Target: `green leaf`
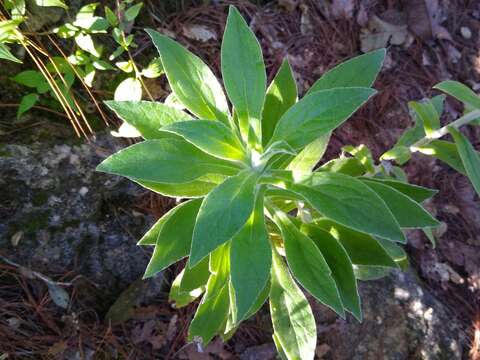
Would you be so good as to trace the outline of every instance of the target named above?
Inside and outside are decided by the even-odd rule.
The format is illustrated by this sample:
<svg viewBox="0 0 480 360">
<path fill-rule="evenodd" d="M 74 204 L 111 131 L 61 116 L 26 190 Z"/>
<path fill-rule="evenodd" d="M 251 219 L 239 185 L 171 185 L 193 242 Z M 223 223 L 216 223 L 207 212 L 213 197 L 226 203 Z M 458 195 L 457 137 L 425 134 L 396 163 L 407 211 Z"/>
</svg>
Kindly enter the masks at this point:
<svg viewBox="0 0 480 360">
<path fill-rule="evenodd" d="M 208 280 L 210 276 L 209 267 L 209 259 L 210 258 L 206 257 L 195 266 L 191 268 L 185 265 L 183 276 L 180 283 L 180 292 L 190 292 L 207 284 Z"/>
<path fill-rule="evenodd" d="M 175 279 L 172 284 L 169 295 L 169 302 L 175 302 L 175 308 L 180 308 L 188 305 L 192 302 L 196 300 L 203 292 L 203 288 L 198 288 L 193 290 L 189 292 L 185 292 L 181 291 L 181 283 L 185 274 L 186 268 L 184 268 Z"/>
<path fill-rule="evenodd" d="M 359 231 L 378 236 L 394 241 L 405 243 L 406 240 L 398 224 L 390 210 L 376 193 L 360 181 L 352 177 L 337 173 L 330 173 L 316 172 L 302 185 L 293 185 L 286 187 L 302 196 L 318 211 L 326 217 L 343 225 Z"/>
<path fill-rule="evenodd" d="M 304 234 L 290 221 L 285 213 L 281 212 L 275 212 L 275 221 L 280 228 L 285 247 L 285 251 L 288 264 L 294 276 L 301 285 L 319 301 L 331 308 L 344 318 L 345 314 L 341 299 L 335 281 L 332 276 L 332 272 L 320 251 L 312 240 Z"/>
<path fill-rule="evenodd" d="M 160 128 L 174 123 L 178 121 L 184 121 L 193 119 L 190 115 L 185 112 L 178 109 L 158 102 L 142 101 L 105 101 L 104 103 L 117 114 L 117 116 L 131 125 L 139 131 L 145 139 L 156 139 L 163 138 L 166 136 L 160 132 Z"/>
<path fill-rule="evenodd" d="M 340 243 L 329 233 L 317 226 L 309 224 L 302 224 L 301 231 L 307 235 L 316 245 L 324 257 L 328 265 L 332 272 L 332 276 L 335 280 L 344 308 L 349 311 L 361 322 L 362 316 L 358 291 L 354 273 L 352 263 L 346 251 Z"/>
<path fill-rule="evenodd" d="M 477 193 L 480 195 L 480 157 L 472 145 L 467 138 L 456 129 L 450 126 L 448 129 L 454 140 L 457 146 L 458 152 L 461 158 L 468 177 Z"/>
<path fill-rule="evenodd" d="M 200 340 L 203 345 L 207 345 L 210 341 L 222 328 L 227 319 L 230 307 L 228 278 L 229 274 L 229 258 L 228 254 L 229 248 L 228 243 L 213 252 L 210 258 L 210 269 L 211 275 L 208 281 L 206 293 L 198 307 L 195 315 L 190 325 L 188 337 L 189 341 L 196 340 Z"/>
<path fill-rule="evenodd" d="M 312 171 L 317 163 L 321 160 L 327 148 L 331 133 L 329 133 L 321 136 L 306 146 L 298 155 L 293 158 L 287 168 L 292 171 L 295 179 L 304 175 L 309 175 Z"/>
<path fill-rule="evenodd" d="M 456 144 L 448 141 L 440 140 L 433 140 L 428 144 L 418 147 L 418 151 L 424 154 L 432 156 L 444 162 L 457 171 L 465 175 L 466 175 L 466 171 L 459 153 Z"/>
<path fill-rule="evenodd" d="M 273 250 L 273 255 L 270 296 L 270 310 L 274 332 L 274 336 L 288 360 L 309 360 L 314 358 L 317 337 L 315 320 L 310 305 L 301 290 L 295 283 L 291 276 L 285 263 L 277 253 Z"/>
<path fill-rule="evenodd" d="M 163 73 L 163 66 L 161 62 L 161 59 L 157 57 L 151 60 L 147 67 L 142 70 L 141 75 L 147 78 L 155 78 L 159 76 Z"/>
<path fill-rule="evenodd" d="M 76 27 L 81 28 L 91 33 L 105 33 L 107 29 L 108 29 L 110 25 L 109 23 L 105 18 L 97 16 L 92 16 L 94 17 L 85 18 L 81 18 L 74 21 L 72 25 Z"/>
<path fill-rule="evenodd" d="M 373 280 L 377 280 L 383 278 L 387 276 L 391 273 L 391 269 L 389 268 L 382 267 L 376 266 L 356 266 L 354 267 L 355 277 L 359 280 L 366 281 Z"/>
<path fill-rule="evenodd" d="M 166 196 L 180 198 L 192 198 L 203 197 L 216 187 L 218 184 L 217 178 L 224 179 L 224 176 L 215 174 L 209 174 L 192 181 L 173 184 L 169 183 L 163 183 L 143 181 L 135 181 L 140 185 L 159 194 Z"/>
<path fill-rule="evenodd" d="M 228 105 L 221 86 L 212 71 L 205 65 L 203 61 L 176 42 L 161 34 L 152 30 L 146 30 L 159 52 L 166 75 L 174 93 L 178 100 L 190 110 L 194 114 L 200 118 L 208 120 L 214 120 L 218 119 L 227 124 L 229 114 Z"/>
<path fill-rule="evenodd" d="M 300 149 L 317 138 L 330 132 L 341 124 L 372 96 L 377 92 L 375 90 L 367 88 L 334 88 L 336 89 L 318 91 L 306 96 L 290 108 L 280 119 L 271 138 L 270 143 L 283 140 L 290 144 L 295 149 Z"/>
<path fill-rule="evenodd" d="M 341 87 L 369 87 L 372 85 L 381 69 L 386 53 L 386 49 L 380 49 L 353 58 L 338 65 L 324 74 L 321 78 L 316 81 L 308 91 L 309 94 L 317 91 Z"/>
<path fill-rule="evenodd" d="M 141 83 L 137 78 L 133 77 L 128 77 L 119 84 L 115 90 L 114 97 L 114 101 L 140 101 L 142 97 L 142 87 Z"/>
<path fill-rule="evenodd" d="M 37 6 L 46 7 L 60 7 L 66 10 L 68 9 L 68 6 L 61 0 L 35 0 L 35 2 Z"/>
<path fill-rule="evenodd" d="M 415 112 L 417 119 L 420 119 L 424 127 L 425 134 L 430 135 L 434 131 L 440 128 L 440 117 L 433 103 L 430 99 L 425 99 L 421 102 L 417 102 L 413 101 L 409 102 L 409 108 Z"/>
<path fill-rule="evenodd" d="M 101 47 L 97 47 L 95 44 L 91 35 L 82 33 L 78 33 L 75 37 L 75 41 L 78 46 L 83 50 L 91 54 L 97 58 L 101 57 Z"/>
<path fill-rule="evenodd" d="M 374 191 L 381 197 L 394 216 L 397 221 L 402 228 L 416 228 L 435 227 L 441 224 L 434 218 L 420 205 L 410 198 L 399 191 L 393 188 L 378 182 L 362 179 L 362 182 Z"/>
<path fill-rule="evenodd" d="M 258 174 L 245 170 L 234 176 L 229 178 L 209 193 L 205 198 L 200 209 L 195 227 L 189 263 L 193 266 L 205 257 L 209 253 L 220 245 L 231 239 L 242 227 L 247 221 L 253 211 L 254 205 Z"/>
<path fill-rule="evenodd" d="M 162 128 L 160 130 L 178 135 L 205 152 L 213 156 L 223 159 L 229 160 L 229 159 L 242 161 L 246 159 L 246 155 L 242 144 L 231 130 L 225 125 L 217 121 L 205 120 L 193 120 L 177 122 Z"/>
<path fill-rule="evenodd" d="M 335 159 L 329 161 L 320 167 L 317 171 L 323 171 L 340 173 L 355 177 L 362 175 L 364 175 L 367 170 L 363 165 L 357 158 L 353 157 L 345 157 L 341 158 Z"/>
<path fill-rule="evenodd" d="M 320 219 L 314 223 L 329 233 L 338 240 L 347 252 L 353 264 L 358 265 L 376 266 L 393 267 L 397 266 L 386 250 L 382 247 L 376 239 L 369 235 L 361 233 L 343 226 L 327 219 Z"/>
<path fill-rule="evenodd" d="M 126 21 L 131 22 L 135 20 L 135 19 L 138 15 L 143 5 L 143 3 L 141 2 L 130 7 L 126 10 L 124 14 Z"/>
<path fill-rule="evenodd" d="M 434 88 L 444 92 L 449 95 L 454 97 L 465 104 L 469 105 L 471 107 L 475 108 L 480 109 L 480 97 L 468 87 L 465 85 L 456 81 L 447 80 L 449 81 L 444 81 L 434 86 Z"/>
<path fill-rule="evenodd" d="M 105 172 L 117 175 L 124 176 L 136 181 L 141 181 L 165 183 L 181 183 L 190 182 L 200 177 L 210 173 L 218 173 L 228 175 L 233 175 L 238 172 L 238 168 L 232 163 L 210 156 L 184 140 L 178 139 L 161 139 L 157 140 L 148 140 L 130 146 L 112 155 L 105 160 L 97 167 L 97 171 Z"/>
<path fill-rule="evenodd" d="M 30 88 L 37 88 L 43 85 L 46 81 L 42 74 L 39 72 L 35 70 L 28 70 L 20 72 L 13 77 L 10 79 L 22 85 L 26 86 Z"/>
<path fill-rule="evenodd" d="M 10 51 L 7 45 L 0 43 L 0 59 L 3 59 L 19 63 L 22 63 L 22 61 L 15 57 Z"/>
<path fill-rule="evenodd" d="M 245 319 L 250 310 L 255 304 L 265 287 L 270 276 L 272 252 L 265 223 L 263 208 L 263 194 L 259 194 L 257 197 L 254 210 L 250 217 L 241 230 L 233 237 L 230 250 L 231 266 L 231 280 L 235 294 L 236 314 L 234 314 L 234 323 L 237 324 Z"/>
<path fill-rule="evenodd" d="M 296 103 L 298 96 L 297 87 L 293 73 L 287 59 L 285 59 L 282 64 L 267 90 L 262 115 L 262 141 L 263 145 L 266 145 L 272 137 L 274 130 L 278 121 L 287 110 Z"/>
<path fill-rule="evenodd" d="M 38 100 L 40 95 L 32 93 L 34 94 L 30 94 L 23 96 L 17 111 L 17 119 L 21 117 L 22 113 L 23 114 L 33 107 Z"/>
<path fill-rule="evenodd" d="M 370 178 L 364 178 L 367 180 L 378 182 L 391 187 L 407 196 L 412 199 L 416 202 L 420 203 L 430 198 L 435 195 L 438 191 L 434 189 L 431 189 L 395 180 L 378 178 L 374 177 Z"/>
<path fill-rule="evenodd" d="M 105 12 L 105 16 L 109 24 L 113 27 L 118 25 L 118 19 L 115 13 L 107 6 L 104 7 Z"/>
<path fill-rule="evenodd" d="M 223 80 L 227 94 L 234 107 L 237 114 L 241 132 L 245 139 L 247 138 L 249 126 L 253 127 L 254 132 L 259 140 L 261 139 L 261 125 L 260 121 L 265 97 L 266 81 L 265 67 L 261 48 L 254 34 L 249 27 L 238 11 L 234 6 L 230 6 L 221 48 L 221 65 Z"/>
<path fill-rule="evenodd" d="M 188 255 L 191 245 L 193 230 L 195 224 L 195 220 L 202 201 L 201 199 L 190 200 L 177 206 L 169 212 L 160 229 L 153 254 L 144 275 L 144 279 L 152 276 L 179 260 Z"/>
</svg>

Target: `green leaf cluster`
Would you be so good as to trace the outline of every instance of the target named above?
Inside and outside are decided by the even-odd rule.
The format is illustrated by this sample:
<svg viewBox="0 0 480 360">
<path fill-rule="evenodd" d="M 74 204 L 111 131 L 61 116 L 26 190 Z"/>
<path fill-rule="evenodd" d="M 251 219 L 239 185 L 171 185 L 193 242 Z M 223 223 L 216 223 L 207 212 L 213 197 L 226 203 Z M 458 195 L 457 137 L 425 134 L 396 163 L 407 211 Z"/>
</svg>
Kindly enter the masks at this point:
<svg viewBox="0 0 480 360">
<path fill-rule="evenodd" d="M 221 67 L 225 92 L 214 74 L 202 60 L 171 39 L 153 30 L 147 30 L 159 52 L 162 65 L 174 94 L 176 106 L 171 103 L 108 101 L 108 106 L 141 134 L 144 140 L 112 155 L 100 164 L 96 170 L 126 177 L 149 189 L 168 196 L 185 199 L 158 220 L 138 244 L 155 248 L 144 277 L 153 276 L 173 263 L 186 258 L 185 267 L 172 284 L 170 299 L 180 308 L 201 297 L 198 307 L 189 329 L 189 339 L 206 345 L 216 334 L 226 340 L 241 323 L 253 315 L 268 301 L 274 330 L 273 338 L 281 356 L 287 359 L 313 359 L 316 342 L 316 324 L 304 290 L 344 318 L 348 312 L 361 321 L 362 314 L 356 281 L 377 277 L 405 264 L 406 256 L 400 245 L 406 242 L 403 229 L 435 227 L 438 223 L 420 204 L 436 191 L 408 184 L 379 170 L 366 146 L 347 147 L 341 157 L 313 170 L 323 155 L 331 133 L 372 97 L 376 92 L 371 87 L 381 68 L 385 54 L 383 49 L 356 57 L 330 70 L 317 81 L 303 98 L 299 99 L 292 69 L 286 59 L 268 88 L 260 44 L 235 6 L 230 8 L 221 50 Z"/>
</svg>

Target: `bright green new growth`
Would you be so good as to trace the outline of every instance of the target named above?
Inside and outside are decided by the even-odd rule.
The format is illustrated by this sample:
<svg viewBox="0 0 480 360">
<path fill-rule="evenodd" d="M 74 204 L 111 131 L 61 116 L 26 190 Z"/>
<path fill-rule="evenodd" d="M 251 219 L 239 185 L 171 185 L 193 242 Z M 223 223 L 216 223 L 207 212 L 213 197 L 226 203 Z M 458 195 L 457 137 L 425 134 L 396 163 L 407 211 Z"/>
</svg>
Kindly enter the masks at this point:
<svg viewBox="0 0 480 360">
<path fill-rule="evenodd" d="M 311 308 L 299 285 L 344 318 L 348 311 L 358 319 L 362 318 L 356 280 L 376 278 L 406 264 L 406 255 L 398 243 L 405 243 L 404 228 L 432 228 L 439 223 L 419 204 L 433 195 L 434 191 L 406 183 L 396 174 L 374 164 L 367 147 L 345 147 L 341 156 L 312 171 L 323 155 L 331 133 L 376 93 L 371 87 L 381 67 L 385 54 L 383 49 L 354 58 L 327 72 L 314 84 L 306 96 L 299 100 L 292 71 L 286 59 L 268 89 L 261 49 L 253 33 L 235 8 L 231 6 L 222 45 L 222 76 L 232 109 L 214 74 L 200 59 L 172 40 L 152 30 L 147 30 L 159 51 L 163 67 L 175 97 L 186 111 L 165 104 L 109 101 L 108 105 L 125 121 L 137 129 L 145 140 L 111 156 L 98 166 L 97 170 L 123 176 L 164 195 L 180 198 L 191 198 L 165 214 L 140 241 L 139 245 L 154 246 L 154 252 L 144 277 L 152 276 L 178 260 L 189 257 L 185 267 L 172 284 L 170 298 L 179 308 L 202 296 L 189 330 L 189 339 L 207 344 L 216 334 L 227 340 L 242 322 L 257 312 L 268 299 L 274 331 L 273 339 L 281 356 L 288 359 L 313 359 L 316 342 L 316 327 Z"/>
</svg>

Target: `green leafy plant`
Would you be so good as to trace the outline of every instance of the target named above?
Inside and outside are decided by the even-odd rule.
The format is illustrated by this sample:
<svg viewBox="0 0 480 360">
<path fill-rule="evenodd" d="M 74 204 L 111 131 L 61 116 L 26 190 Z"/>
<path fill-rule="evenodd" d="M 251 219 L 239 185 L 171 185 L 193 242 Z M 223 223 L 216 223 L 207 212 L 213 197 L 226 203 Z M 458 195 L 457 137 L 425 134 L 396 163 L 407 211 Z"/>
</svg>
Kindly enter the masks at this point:
<svg viewBox="0 0 480 360">
<path fill-rule="evenodd" d="M 388 160 L 394 160 L 402 165 L 408 161 L 413 153 L 418 152 L 432 156 L 444 162 L 457 171 L 467 176 L 478 194 L 480 195 L 480 156 L 466 137 L 459 131 L 460 127 L 468 125 L 478 125 L 480 118 L 480 97 L 465 85 L 458 82 L 449 80 L 438 84 L 433 88 L 453 97 L 464 104 L 464 115 L 454 121 L 442 127 L 440 123 L 445 95 L 439 95 L 419 102 L 411 101 L 409 106 L 415 125 L 404 133 L 391 150 L 382 155 L 381 159 Z M 439 140 L 449 134 L 454 141 Z"/>
<path fill-rule="evenodd" d="M 189 330 L 189 339 L 207 345 L 216 334 L 227 340 L 243 321 L 255 314 L 268 299 L 274 332 L 273 338 L 281 357 L 289 359 L 313 359 L 316 343 L 316 326 L 310 305 L 299 285 L 316 299 L 344 317 L 347 311 L 360 321 L 363 317 L 356 282 L 385 276 L 389 271 L 406 265 L 406 254 L 400 245 L 406 242 L 402 229 L 435 227 L 439 223 L 419 204 L 433 195 L 435 191 L 406 183 L 401 171 L 386 171 L 382 164 L 375 164 L 366 146 L 345 147 L 341 156 L 314 170 L 325 151 L 331 133 L 376 93 L 371 87 L 383 63 L 385 50 L 378 50 L 352 59 L 333 68 L 316 81 L 304 97 L 299 100 L 292 71 L 286 59 L 268 88 L 260 45 L 245 21 L 234 7 L 230 7 L 221 49 L 221 66 L 223 81 L 231 106 L 214 74 L 199 58 L 171 39 L 152 30 L 147 30 L 157 48 L 177 106 L 158 102 L 108 101 L 107 105 L 142 135 L 145 141 L 130 146 L 104 160 L 96 170 L 126 177 L 147 188 L 166 196 L 188 198 L 159 219 L 138 243 L 155 247 L 144 277 L 153 276 L 175 262 L 188 257 L 185 267 L 172 284 L 170 299 L 180 308 L 202 296 Z"/>
</svg>

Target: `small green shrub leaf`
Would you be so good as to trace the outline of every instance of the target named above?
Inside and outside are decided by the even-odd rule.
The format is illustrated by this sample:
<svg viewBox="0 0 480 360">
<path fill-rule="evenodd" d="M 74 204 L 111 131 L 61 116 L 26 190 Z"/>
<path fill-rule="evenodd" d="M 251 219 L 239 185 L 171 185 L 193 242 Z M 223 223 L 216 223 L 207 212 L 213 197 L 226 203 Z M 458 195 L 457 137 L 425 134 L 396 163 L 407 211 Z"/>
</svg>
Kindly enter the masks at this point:
<svg viewBox="0 0 480 360">
<path fill-rule="evenodd" d="M 236 175 L 229 178 L 209 193 L 205 198 L 200 209 L 194 231 L 191 251 L 189 263 L 193 266 L 205 257 L 209 253 L 220 245 L 231 239 L 242 227 L 247 221 L 253 211 L 254 205 L 258 174 L 247 170 L 245 170 Z"/>
<path fill-rule="evenodd" d="M 210 258 L 206 257 L 192 268 L 185 266 L 183 275 L 180 284 L 180 292 L 190 292 L 196 289 L 206 285 L 210 276 L 209 267 L 209 259 Z"/>
<path fill-rule="evenodd" d="M 462 160 L 458 152 L 457 145 L 451 142 L 443 140 L 433 140 L 428 144 L 418 147 L 418 150 L 422 153 L 432 156 L 444 162 L 457 171 L 465 175 L 466 175 L 466 171 L 463 165 Z"/>
<path fill-rule="evenodd" d="M 173 133 L 182 137 L 186 140 L 205 152 L 213 156 L 223 159 L 242 160 L 246 160 L 246 155 L 243 149 L 243 146 L 234 133 L 225 125 L 217 121 L 205 120 L 191 120 L 178 122 L 162 128 L 161 131 Z"/>
<path fill-rule="evenodd" d="M 298 96 L 297 87 L 293 73 L 287 59 L 285 59 L 282 64 L 267 90 L 262 115 L 262 139 L 263 145 L 267 144 L 272 136 L 277 123 L 283 114 L 292 106 L 296 103 Z"/>
<path fill-rule="evenodd" d="M 13 55 L 7 45 L 0 43 L 0 59 L 3 59 L 19 63 L 22 63 L 22 61 Z"/>
<path fill-rule="evenodd" d="M 435 227 L 439 225 L 439 222 L 435 219 L 420 205 L 399 191 L 393 188 L 375 181 L 371 181 L 363 179 L 362 182 L 365 184 L 378 194 L 384 201 L 402 228 L 416 228 Z"/>
<path fill-rule="evenodd" d="M 367 171 L 363 164 L 362 164 L 360 160 L 354 157 L 346 157 L 342 158 L 339 158 L 331 160 L 326 163 L 319 168 L 318 171 L 323 171 L 340 173 L 351 176 L 356 177 L 362 175 Z"/>
<path fill-rule="evenodd" d="M 288 169 L 292 171 L 295 177 L 299 177 L 305 174 L 310 174 L 315 166 L 322 158 L 327 148 L 331 133 L 322 135 L 304 147 L 299 154 L 294 157 L 288 165 Z"/>
<path fill-rule="evenodd" d="M 183 111 L 167 105 L 158 102 L 142 101 L 105 101 L 105 104 L 117 114 L 117 116 L 132 126 L 140 132 L 143 138 L 148 139 L 157 139 L 165 137 L 165 134 L 162 134 L 159 129 L 167 125 L 180 121 L 184 121 L 193 119 L 190 115 Z"/>
<path fill-rule="evenodd" d="M 203 152 L 191 144 L 183 140 L 177 139 L 161 139 L 159 140 L 149 140 L 136 144 L 130 146 L 112 155 L 97 166 L 97 171 L 99 171 L 127 177 L 136 181 L 141 181 L 167 183 L 180 183 L 189 182 L 210 173 L 219 173 L 227 175 L 232 175 L 239 171 L 233 163 L 218 159 Z"/>
<path fill-rule="evenodd" d="M 317 226 L 310 224 L 302 224 L 301 231 L 307 235 L 311 239 L 320 250 L 332 272 L 332 276 L 335 281 L 344 307 L 354 315 L 361 322 L 362 316 L 360 305 L 360 300 L 352 264 L 347 252 L 339 242 L 329 233 Z"/>
<path fill-rule="evenodd" d="M 230 306 L 229 293 L 229 281 L 228 283 L 230 265 L 229 260 L 229 247 L 226 243 L 213 252 L 210 257 L 210 262 L 209 266 L 211 275 L 208 280 L 206 292 L 199 305 L 189 328 L 189 340 L 200 339 L 203 345 L 207 345 L 216 334 L 220 331 L 227 320 Z"/>
<path fill-rule="evenodd" d="M 362 232 L 379 236 L 394 241 L 405 243 L 406 241 L 398 223 L 389 209 L 381 198 L 372 190 L 360 181 L 352 177 L 337 173 L 331 173 L 315 172 L 303 185 L 297 184 L 292 185 L 290 189 L 304 197 L 314 208 L 326 217 L 343 225 Z"/>
<path fill-rule="evenodd" d="M 429 135 L 440 127 L 440 116 L 437 111 L 433 103 L 430 99 L 425 99 L 421 102 L 410 101 L 408 105 L 410 109 L 414 111 L 417 119 L 420 119 L 424 127 L 425 134 Z"/>
<path fill-rule="evenodd" d="M 173 183 L 163 183 L 144 181 L 139 181 L 133 180 L 140 185 L 148 189 L 165 196 L 181 198 L 193 198 L 202 197 L 209 193 L 216 186 L 225 179 L 225 177 L 217 174 L 211 174 L 199 177 L 195 180 L 188 182 L 171 184 Z"/>
<path fill-rule="evenodd" d="M 344 318 L 345 314 L 340 295 L 330 269 L 322 254 L 313 241 L 299 230 L 288 218 L 286 214 L 278 211 L 275 215 L 277 224 L 280 228 L 285 245 L 285 251 L 288 264 L 294 276 L 305 289 L 321 302 L 331 308 Z"/>
<path fill-rule="evenodd" d="M 278 122 L 272 137 L 270 143 L 283 140 L 290 144 L 295 149 L 299 149 L 308 144 L 317 138 L 328 133 L 336 128 L 348 118 L 377 91 L 367 88 L 334 88 L 336 89 L 324 90 L 315 92 L 303 98 L 289 109 L 281 118 Z"/>
<path fill-rule="evenodd" d="M 434 86 L 434 88 L 454 97 L 460 101 L 474 108 L 480 109 L 480 98 L 478 95 L 465 85 L 456 81 L 448 80 L 440 83 Z"/>
<path fill-rule="evenodd" d="M 226 91 L 234 107 L 239 122 L 241 133 L 247 138 L 249 126 L 252 126 L 256 136 L 260 139 L 261 126 L 260 121 L 265 96 L 266 80 L 266 73 L 260 44 L 242 16 L 234 6 L 230 6 L 221 48 L 221 66 L 223 79 Z"/>
<path fill-rule="evenodd" d="M 376 266 L 393 267 L 397 266 L 394 261 L 380 244 L 372 236 L 358 232 L 327 219 L 321 219 L 314 222 L 316 224 L 336 238 L 342 245 L 347 252 L 353 264 L 358 265 Z"/>
<path fill-rule="evenodd" d="M 181 291 L 181 287 L 180 287 L 183 277 L 185 273 L 185 269 L 183 269 L 177 276 L 172 283 L 171 288 L 169 294 L 169 302 L 174 302 L 176 308 L 180 308 L 188 305 L 197 299 L 203 292 L 202 288 L 195 289 L 189 292 L 185 292 Z"/>
<path fill-rule="evenodd" d="M 386 53 L 386 49 L 379 49 L 353 58 L 347 61 L 343 62 L 327 72 L 311 86 L 308 92 L 309 94 L 317 91 L 341 87 L 369 87 L 372 85 L 381 69 Z"/>
<path fill-rule="evenodd" d="M 433 189 L 429 189 L 424 187 L 390 179 L 385 179 L 373 177 L 371 178 L 365 178 L 366 180 L 379 182 L 383 184 L 391 187 L 404 194 L 416 202 L 420 203 L 430 198 L 435 195 L 438 191 Z"/>
<path fill-rule="evenodd" d="M 263 208 L 263 195 L 257 197 L 254 210 L 252 214 L 241 230 L 233 237 L 230 250 L 231 268 L 231 279 L 235 296 L 236 311 L 234 323 L 238 323 L 244 319 L 264 289 L 270 276 L 272 252 L 265 224 Z"/>
<path fill-rule="evenodd" d="M 170 265 L 188 255 L 191 247 L 192 236 L 196 217 L 202 201 L 201 199 L 190 200 L 177 206 L 168 213 L 168 216 L 163 223 L 159 232 L 154 251 L 144 275 L 144 279 L 150 277 L 161 271 Z"/>
<path fill-rule="evenodd" d="M 480 157 L 468 139 L 455 128 L 449 126 L 449 131 L 453 138 L 457 146 L 458 152 L 462 160 L 466 173 L 472 184 L 478 195 L 480 195 Z"/>
<path fill-rule="evenodd" d="M 29 94 L 22 97 L 20 104 L 17 111 L 17 119 L 21 117 L 22 113 L 23 114 L 33 107 L 37 102 L 39 98 L 39 94 L 31 93 L 33 94 Z"/>
<path fill-rule="evenodd" d="M 175 41 L 153 30 L 146 30 L 159 52 L 166 75 L 170 85 L 179 101 L 189 110 L 199 118 L 209 120 L 215 120 L 219 119 L 227 124 L 229 112 L 227 102 L 221 86 L 213 73 L 201 59 L 187 50 Z"/>
<path fill-rule="evenodd" d="M 314 358 L 317 337 L 315 320 L 310 305 L 301 290 L 295 283 L 290 274 L 287 267 L 281 257 L 273 250 L 273 255 L 270 296 L 270 310 L 274 332 L 274 336 L 283 351 L 286 358 L 290 360 L 309 360 Z"/>
</svg>

